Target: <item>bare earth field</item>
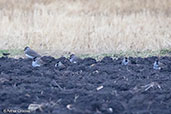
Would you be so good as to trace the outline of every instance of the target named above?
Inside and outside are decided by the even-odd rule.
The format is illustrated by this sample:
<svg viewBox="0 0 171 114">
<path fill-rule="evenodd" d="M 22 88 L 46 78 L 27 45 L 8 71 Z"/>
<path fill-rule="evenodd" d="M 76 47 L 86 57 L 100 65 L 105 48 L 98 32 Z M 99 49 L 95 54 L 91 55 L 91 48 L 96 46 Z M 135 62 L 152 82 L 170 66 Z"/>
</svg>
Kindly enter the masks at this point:
<svg viewBox="0 0 171 114">
<path fill-rule="evenodd" d="M 0 103 L 0 110 L 4 112 L 17 111 L 25 111 L 26 113 L 21 114 L 29 114 L 27 113 L 36 114 L 170 114 L 171 112 L 171 57 L 161 57 L 160 60 L 165 66 L 160 70 L 154 70 L 152 65 L 154 61 L 157 57 L 140 58 L 130 58 L 131 62 L 128 66 L 121 65 L 122 58 L 114 59 L 106 57 L 99 61 L 91 58 L 86 58 L 75 64 L 70 63 L 67 58 L 63 57 L 56 59 L 52 57 L 45 56 L 41 58 L 47 63 L 44 66 L 36 68 L 31 67 L 31 60 L 19 58 L 19 59 L 8 58 L 0 57 Z M 60 60 L 66 67 L 61 69 L 62 68 L 56 68 L 53 66 Z"/>
<path fill-rule="evenodd" d="M 171 36 L 171 0 L 0 0 L 0 91 L 0 113 L 21 114 L 53 114 L 171 114 Z M 42 60 L 46 63 L 40 67 L 33 68 L 31 64 L 32 60 L 24 58 L 23 50 L 27 45 L 42 55 Z M 76 63 L 70 63 L 68 56 L 74 53 L 83 59 Z M 153 70 L 153 64 L 157 57 L 162 64 L 162 70 Z M 129 65 L 125 66 L 121 65 L 122 57 L 127 55 L 130 61 Z M 62 68 L 56 68 L 55 64 L 60 61 L 66 66 Z M 2 57 L 3 53 L 10 53 L 9 58 Z"/>
<path fill-rule="evenodd" d="M 150 50 L 154 51 L 164 49 L 171 49 L 171 6 L 171 1 L 169 0 L 109 0 L 49 0 L 16 0 L 8 1 L 0 0 L 0 43 L 1 41 L 0 49 L 23 49 L 26 45 L 30 46 L 35 49 L 40 50 L 49 50 L 56 51 L 64 53 L 66 52 L 83 53 L 112 53 L 118 51 L 143 51 Z"/>
</svg>

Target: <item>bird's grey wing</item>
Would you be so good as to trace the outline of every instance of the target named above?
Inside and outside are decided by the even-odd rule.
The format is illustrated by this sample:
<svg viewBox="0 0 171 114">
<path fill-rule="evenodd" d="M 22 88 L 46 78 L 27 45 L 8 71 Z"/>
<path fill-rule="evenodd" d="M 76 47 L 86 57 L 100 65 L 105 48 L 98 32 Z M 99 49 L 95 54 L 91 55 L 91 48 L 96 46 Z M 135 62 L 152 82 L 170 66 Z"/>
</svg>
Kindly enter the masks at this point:
<svg viewBox="0 0 171 114">
<path fill-rule="evenodd" d="M 30 50 L 25 53 L 27 54 L 34 57 L 42 57 L 40 55 L 33 50 L 30 49 Z"/>
</svg>

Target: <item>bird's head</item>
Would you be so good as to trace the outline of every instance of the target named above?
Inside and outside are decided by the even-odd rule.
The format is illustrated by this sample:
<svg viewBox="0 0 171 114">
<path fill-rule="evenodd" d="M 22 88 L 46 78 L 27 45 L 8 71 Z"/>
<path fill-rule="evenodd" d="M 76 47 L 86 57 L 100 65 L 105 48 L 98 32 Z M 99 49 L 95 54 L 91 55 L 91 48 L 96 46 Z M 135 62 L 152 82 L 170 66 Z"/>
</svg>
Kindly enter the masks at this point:
<svg viewBox="0 0 171 114">
<path fill-rule="evenodd" d="M 129 61 L 128 60 L 127 56 L 126 58 L 125 56 L 125 62 Z"/>
<path fill-rule="evenodd" d="M 24 49 L 24 51 L 28 50 L 29 48 L 27 45 Z"/>
<path fill-rule="evenodd" d="M 35 57 L 34 56 L 33 61 L 36 61 L 37 57 Z"/>
<path fill-rule="evenodd" d="M 74 57 L 76 55 L 72 54 L 70 55 L 70 59 Z"/>
<path fill-rule="evenodd" d="M 159 59 L 157 59 L 155 60 L 157 64 L 159 63 Z"/>
</svg>

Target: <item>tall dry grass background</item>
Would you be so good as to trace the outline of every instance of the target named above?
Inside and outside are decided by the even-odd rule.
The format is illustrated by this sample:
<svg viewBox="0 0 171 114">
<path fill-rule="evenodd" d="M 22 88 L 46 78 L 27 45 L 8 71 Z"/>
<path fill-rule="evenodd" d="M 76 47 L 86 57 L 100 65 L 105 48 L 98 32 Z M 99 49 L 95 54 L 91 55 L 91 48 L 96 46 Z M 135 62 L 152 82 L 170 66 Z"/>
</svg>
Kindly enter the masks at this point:
<svg viewBox="0 0 171 114">
<path fill-rule="evenodd" d="M 171 0 L 0 0 L 0 49 L 23 49 L 27 45 L 28 45 L 35 49 L 39 50 L 52 50 L 65 52 L 86 53 L 109 53 L 118 51 L 122 50 L 123 51 L 133 50 L 138 51 L 150 50 L 171 49 Z"/>
</svg>

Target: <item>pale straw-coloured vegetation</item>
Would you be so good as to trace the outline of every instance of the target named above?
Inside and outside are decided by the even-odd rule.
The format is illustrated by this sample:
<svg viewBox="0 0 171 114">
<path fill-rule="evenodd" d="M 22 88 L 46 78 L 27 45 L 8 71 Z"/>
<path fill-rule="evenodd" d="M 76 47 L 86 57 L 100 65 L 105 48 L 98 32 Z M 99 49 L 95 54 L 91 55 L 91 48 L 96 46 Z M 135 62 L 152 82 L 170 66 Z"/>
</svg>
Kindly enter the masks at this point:
<svg viewBox="0 0 171 114">
<path fill-rule="evenodd" d="M 171 49 L 171 0 L 0 0 L 0 43 L 1 41 L 0 49 L 22 49 L 27 45 L 37 50 L 52 50 L 57 52 L 61 51 L 63 53 L 67 52 L 82 53 L 111 53 L 119 51 L 141 51 L 152 50 Z"/>
</svg>

